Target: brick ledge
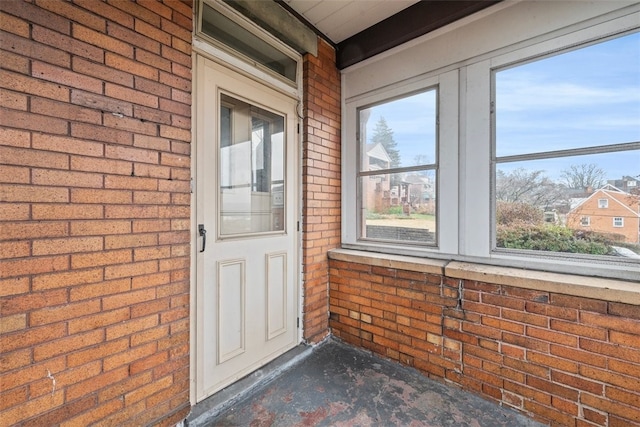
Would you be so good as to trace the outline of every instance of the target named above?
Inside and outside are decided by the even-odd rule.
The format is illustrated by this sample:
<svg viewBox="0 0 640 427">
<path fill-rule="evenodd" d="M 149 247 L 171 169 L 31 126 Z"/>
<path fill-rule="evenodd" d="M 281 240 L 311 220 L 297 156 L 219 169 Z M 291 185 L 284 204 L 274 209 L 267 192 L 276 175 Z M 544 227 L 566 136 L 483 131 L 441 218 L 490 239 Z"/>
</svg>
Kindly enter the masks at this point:
<svg viewBox="0 0 640 427">
<path fill-rule="evenodd" d="M 528 270 L 518 268 L 494 266 L 465 262 L 451 261 L 445 268 L 445 275 L 449 277 L 476 281 L 563 294 L 614 302 L 619 302 L 636 305 L 640 305 L 640 284 L 614 279 L 608 279 L 585 276 Z"/>
<path fill-rule="evenodd" d="M 374 266 L 435 274 L 444 275 L 446 266 L 449 261 L 398 255 L 385 254 L 346 249 L 334 249 L 328 252 L 328 258 L 346 262 L 352 262 Z"/>
<path fill-rule="evenodd" d="M 640 284 L 621 280 L 600 278 L 585 276 L 528 270 L 518 268 L 495 266 L 466 262 L 440 260 L 399 255 L 384 254 L 348 249 L 335 249 L 328 252 L 329 259 L 389 268 L 443 275 L 452 278 L 478 281 L 495 284 L 556 293 L 613 302 L 618 302 L 640 306 Z"/>
</svg>

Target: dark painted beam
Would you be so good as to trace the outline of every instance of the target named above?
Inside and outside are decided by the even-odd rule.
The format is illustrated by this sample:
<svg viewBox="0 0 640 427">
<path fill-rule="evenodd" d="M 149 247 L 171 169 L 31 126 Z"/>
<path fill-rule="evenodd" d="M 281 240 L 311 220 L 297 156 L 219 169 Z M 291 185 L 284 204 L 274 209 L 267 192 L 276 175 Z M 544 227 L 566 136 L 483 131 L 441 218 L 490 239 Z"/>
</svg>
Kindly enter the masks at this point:
<svg viewBox="0 0 640 427">
<path fill-rule="evenodd" d="M 420 36 L 493 5 L 501 0 L 448 1 L 444 0 L 427 0 L 419 2 L 339 43 L 337 47 L 337 67 L 342 69 Z"/>
</svg>

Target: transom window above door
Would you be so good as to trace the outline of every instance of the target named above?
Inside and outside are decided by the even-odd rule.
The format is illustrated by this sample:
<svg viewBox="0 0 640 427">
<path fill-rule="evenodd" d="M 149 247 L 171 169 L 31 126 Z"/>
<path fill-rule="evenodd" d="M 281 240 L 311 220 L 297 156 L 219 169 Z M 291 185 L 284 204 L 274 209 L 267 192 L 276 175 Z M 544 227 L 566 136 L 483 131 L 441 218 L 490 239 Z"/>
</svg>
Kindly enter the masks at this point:
<svg viewBox="0 0 640 427">
<path fill-rule="evenodd" d="M 200 5 L 200 10 L 198 22 L 198 35 L 202 36 L 213 44 L 252 65 L 262 69 L 277 77 L 281 80 L 291 85 L 296 85 L 299 71 L 298 56 L 286 46 L 265 31 L 255 26 L 240 14 L 220 3 L 212 0 L 204 0 Z"/>
</svg>

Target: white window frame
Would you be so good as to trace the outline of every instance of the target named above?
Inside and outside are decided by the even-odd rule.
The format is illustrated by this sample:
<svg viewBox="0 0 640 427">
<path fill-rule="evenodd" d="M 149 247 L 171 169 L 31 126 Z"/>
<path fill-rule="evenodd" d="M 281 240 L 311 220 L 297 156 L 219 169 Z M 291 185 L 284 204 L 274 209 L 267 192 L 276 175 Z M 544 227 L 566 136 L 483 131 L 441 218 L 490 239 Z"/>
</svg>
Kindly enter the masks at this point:
<svg viewBox="0 0 640 427">
<path fill-rule="evenodd" d="M 494 232 L 491 102 L 493 70 L 638 29 L 640 20 L 640 4 L 596 2 L 585 5 L 574 2 L 561 2 L 550 4 L 546 2 L 503 2 L 454 25 L 428 35 L 403 47 L 343 70 L 343 124 L 342 143 L 343 151 L 342 236 L 344 248 L 529 269 L 633 280 L 640 274 L 640 264 L 637 260 L 586 255 L 509 250 L 496 250 Z M 460 99 L 449 109 L 439 106 L 440 132 L 449 127 L 455 128 L 446 139 L 441 133 L 438 183 L 438 248 L 412 248 L 405 245 L 380 244 L 358 241 L 355 220 L 357 216 L 355 168 L 357 164 L 356 149 L 356 110 L 361 106 L 377 103 L 426 86 L 426 79 L 452 76 L 450 94 L 457 93 Z M 445 85 L 440 81 L 440 99 L 446 101 Z M 533 15 L 549 18 L 530 22 L 528 17 Z M 450 123 L 447 110 L 455 115 L 454 123 Z M 457 44 L 463 39 L 469 42 L 462 45 Z M 457 139 L 455 147 L 448 146 Z"/>
<path fill-rule="evenodd" d="M 588 44 L 605 38 L 624 34 L 633 30 L 637 31 L 640 14 L 636 9 L 635 15 L 608 20 L 574 31 L 567 30 L 567 34 L 548 39 L 519 49 L 513 49 L 506 53 L 493 56 L 489 59 L 477 62 L 467 68 L 467 112 L 475 112 L 467 116 L 467 135 L 482 135 L 482 139 L 491 141 L 492 128 L 490 119 L 491 81 L 492 70 L 519 63 L 559 51 Z M 482 210 L 479 218 L 467 211 L 462 221 L 467 224 L 467 230 L 471 229 L 472 224 L 479 222 L 484 228 L 476 233 L 465 254 L 475 261 L 500 265 L 547 270 L 577 274 L 633 279 L 640 273 L 640 262 L 632 260 L 620 260 L 610 257 L 581 254 L 553 253 L 495 248 L 495 222 L 492 216 L 494 210 L 493 206 Z M 462 196 L 469 200 L 468 206 L 478 205 L 487 199 L 486 203 L 494 203 L 495 197 L 491 192 L 493 188 L 493 169 L 487 172 L 483 170 L 482 179 L 470 179 L 461 185 L 466 190 Z M 467 157 L 473 159 L 493 159 L 493 144 L 475 144 L 466 142 Z M 477 111 L 482 111 L 481 118 L 473 117 Z M 486 162 L 486 169 L 492 169 L 491 162 Z M 487 234 L 491 242 L 487 246 Z"/>
<path fill-rule="evenodd" d="M 580 218 L 580 225 L 584 227 L 589 227 L 590 225 L 590 217 L 588 216 L 584 216 Z"/>
<path fill-rule="evenodd" d="M 457 88 L 458 74 L 456 70 L 415 80 L 410 83 L 393 86 L 348 101 L 345 108 L 348 137 L 342 141 L 350 141 L 343 145 L 343 168 L 344 172 L 342 202 L 344 210 L 351 213 L 343 217 L 342 227 L 343 246 L 353 246 L 375 250 L 390 248 L 395 252 L 408 254 L 417 253 L 427 254 L 436 252 L 453 253 L 457 252 L 457 217 L 452 213 L 457 212 L 457 143 L 458 127 L 454 118 L 458 108 L 458 95 Z M 361 239 L 359 235 L 360 202 L 356 196 L 358 192 L 358 166 L 357 115 L 360 109 L 371 105 L 380 104 L 433 88 L 437 88 L 437 113 L 439 118 L 437 143 L 436 176 L 436 246 L 431 241 L 421 245 L 414 243 L 406 244 L 402 242 L 377 242 L 367 239 Z"/>
<path fill-rule="evenodd" d="M 613 217 L 612 222 L 614 228 L 623 228 L 624 226 L 624 218 L 622 217 Z"/>
<path fill-rule="evenodd" d="M 600 209 L 604 209 L 608 208 L 608 199 L 604 198 L 605 199 L 601 198 L 602 199 L 598 199 L 598 208 Z"/>
</svg>

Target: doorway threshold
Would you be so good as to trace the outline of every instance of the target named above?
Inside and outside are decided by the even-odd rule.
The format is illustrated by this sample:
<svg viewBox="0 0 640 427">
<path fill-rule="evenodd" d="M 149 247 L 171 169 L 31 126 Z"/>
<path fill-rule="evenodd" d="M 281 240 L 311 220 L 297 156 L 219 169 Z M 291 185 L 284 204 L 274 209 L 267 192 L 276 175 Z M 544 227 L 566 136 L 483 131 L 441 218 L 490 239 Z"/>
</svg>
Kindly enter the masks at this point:
<svg viewBox="0 0 640 427">
<path fill-rule="evenodd" d="M 324 344 L 324 342 L 313 346 L 302 343 L 262 367 L 193 406 L 191 412 L 185 421 L 187 427 L 198 427 L 211 426 L 213 421 L 217 416 L 248 396 L 255 390 L 260 387 L 265 386 L 287 370 L 293 367 L 305 359 L 312 353 L 313 349 Z"/>
</svg>

